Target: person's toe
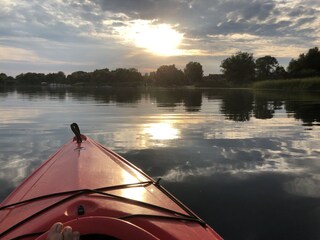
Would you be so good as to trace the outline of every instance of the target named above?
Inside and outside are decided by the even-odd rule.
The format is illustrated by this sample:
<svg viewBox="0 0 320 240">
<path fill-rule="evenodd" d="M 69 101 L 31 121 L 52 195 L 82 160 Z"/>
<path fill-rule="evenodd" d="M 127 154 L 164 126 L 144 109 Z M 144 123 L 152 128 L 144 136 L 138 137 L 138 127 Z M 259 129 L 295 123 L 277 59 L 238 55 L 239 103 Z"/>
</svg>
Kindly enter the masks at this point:
<svg viewBox="0 0 320 240">
<path fill-rule="evenodd" d="M 74 232 L 73 233 L 73 240 L 79 240 L 80 238 L 80 233 L 76 231 Z"/>
<path fill-rule="evenodd" d="M 63 233 L 63 239 L 66 240 L 73 240 L 73 237 L 72 228 L 68 226 L 66 226 L 63 230 L 62 235 Z"/>
<path fill-rule="evenodd" d="M 61 232 L 63 225 L 62 223 L 58 222 L 54 224 L 53 224 L 48 233 L 48 240 L 53 240 L 60 239 Z"/>
</svg>

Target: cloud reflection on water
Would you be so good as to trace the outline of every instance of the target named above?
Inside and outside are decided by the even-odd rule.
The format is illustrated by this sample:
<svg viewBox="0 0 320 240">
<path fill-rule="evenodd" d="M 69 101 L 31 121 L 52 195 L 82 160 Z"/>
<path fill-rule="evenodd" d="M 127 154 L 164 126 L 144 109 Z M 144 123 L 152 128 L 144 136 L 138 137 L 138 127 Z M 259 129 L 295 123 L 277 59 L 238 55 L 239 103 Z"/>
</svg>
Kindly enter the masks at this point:
<svg viewBox="0 0 320 240">
<path fill-rule="evenodd" d="M 292 180 L 285 183 L 284 186 L 285 190 L 289 193 L 294 194 L 299 196 L 303 196 L 316 198 L 320 198 L 320 186 L 319 184 L 320 180 L 320 176 L 315 174 L 304 174 L 306 175 L 298 176 Z"/>
<path fill-rule="evenodd" d="M 161 177 L 168 181 L 184 181 L 189 177 L 211 176 L 217 173 L 226 173 L 234 175 L 239 174 L 258 174 L 262 172 L 267 172 L 290 173 L 296 174 L 305 171 L 304 167 L 297 165 L 293 159 L 290 162 L 285 155 L 290 153 L 291 149 L 284 149 L 276 139 L 270 140 L 263 140 L 265 139 L 247 141 L 242 139 L 242 144 L 237 143 L 233 144 L 229 141 L 209 140 L 202 142 L 203 147 L 191 147 L 195 142 L 191 140 L 189 148 L 178 147 L 162 149 L 144 150 L 138 150 L 126 153 L 125 155 L 131 158 L 132 152 L 135 156 L 135 158 L 142 157 L 134 162 L 138 163 L 142 168 L 149 169 L 151 176 Z M 166 167 L 165 171 L 161 168 L 157 169 L 158 161 Z M 269 145 L 269 149 L 261 148 L 262 141 L 266 146 Z M 303 153 L 295 159 L 299 159 Z"/>
<path fill-rule="evenodd" d="M 144 91 L 138 90 L 56 89 L 42 89 L 38 91 L 28 89 L 1 95 L 0 118 L 0 147 L 0 198 L 3 199 L 15 186 L 61 146 L 72 137 L 72 133 L 67 130 L 70 123 L 75 121 L 79 123 L 82 132 L 119 153 L 154 178 L 162 177 L 164 185 L 213 226 L 227 239 L 238 239 L 263 238 L 275 239 L 283 233 L 290 239 L 299 239 L 300 230 L 297 225 L 304 230 L 304 236 L 309 233 L 310 239 L 316 239 L 318 226 L 317 222 L 320 218 L 319 204 L 320 168 L 319 160 L 320 150 L 320 128 L 317 124 L 317 103 L 320 97 L 312 95 L 288 97 L 278 93 L 254 93 L 250 91 L 197 90 L 191 91 L 174 90 Z M 309 98 L 307 111 L 303 108 L 305 100 Z M 293 104 L 289 104 L 296 98 Z"/>
</svg>

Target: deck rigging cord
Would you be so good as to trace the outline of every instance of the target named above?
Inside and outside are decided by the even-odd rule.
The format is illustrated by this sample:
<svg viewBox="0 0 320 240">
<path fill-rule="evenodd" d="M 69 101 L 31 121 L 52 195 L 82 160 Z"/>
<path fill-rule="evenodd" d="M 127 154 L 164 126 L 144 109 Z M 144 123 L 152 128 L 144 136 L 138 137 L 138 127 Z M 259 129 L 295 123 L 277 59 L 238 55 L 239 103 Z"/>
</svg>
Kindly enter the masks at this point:
<svg viewBox="0 0 320 240">
<path fill-rule="evenodd" d="M 2 237 L 15 229 L 23 224 L 40 215 L 51 209 L 79 196 L 86 194 L 97 194 L 117 200 L 125 202 L 132 204 L 143 206 L 155 209 L 168 213 L 175 215 L 173 216 L 152 215 L 144 214 L 129 214 L 118 218 L 124 220 L 130 218 L 138 217 L 151 218 L 163 218 L 173 220 L 178 220 L 196 222 L 202 226 L 206 226 L 205 222 L 197 217 L 193 214 L 189 215 L 185 214 L 169 209 L 148 203 L 108 193 L 102 191 L 107 191 L 126 188 L 131 187 L 145 187 L 151 184 L 159 188 L 159 185 L 152 181 L 147 181 L 145 182 L 127 184 L 101 188 L 97 189 L 84 189 L 72 191 L 56 193 L 42 196 L 11 204 L 1 207 L 0 211 L 15 206 L 52 197 L 62 196 L 68 194 L 72 194 L 60 200 L 55 203 L 48 206 L 31 215 L 23 220 L 17 223 L 1 233 L 0 232 L 0 237 Z M 30 233 L 29 235 L 39 234 L 37 233 Z M 21 238 L 21 235 L 19 238 L 15 238 L 17 239 Z M 188 213 L 191 211 L 187 211 Z"/>
</svg>

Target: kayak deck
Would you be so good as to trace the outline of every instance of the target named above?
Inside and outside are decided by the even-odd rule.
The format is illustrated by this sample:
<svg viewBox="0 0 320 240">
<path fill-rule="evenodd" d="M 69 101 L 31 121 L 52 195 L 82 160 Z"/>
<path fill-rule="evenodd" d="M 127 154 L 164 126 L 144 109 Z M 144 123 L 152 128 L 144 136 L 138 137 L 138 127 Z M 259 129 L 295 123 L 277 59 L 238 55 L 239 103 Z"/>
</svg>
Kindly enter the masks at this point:
<svg viewBox="0 0 320 240">
<path fill-rule="evenodd" d="M 186 239 L 222 239 L 217 233 L 191 211 L 169 193 L 159 184 L 125 159 L 91 139 L 82 135 L 83 142 L 78 142 L 77 137 L 66 144 L 45 162 L 6 198 L 0 205 L 0 239 L 40 239 L 42 234 L 48 230 L 53 223 L 58 222 L 68 223 L 82 234 L 99 233 L 105 235 L 113 236 L 117 239 Z"/>
</svg>

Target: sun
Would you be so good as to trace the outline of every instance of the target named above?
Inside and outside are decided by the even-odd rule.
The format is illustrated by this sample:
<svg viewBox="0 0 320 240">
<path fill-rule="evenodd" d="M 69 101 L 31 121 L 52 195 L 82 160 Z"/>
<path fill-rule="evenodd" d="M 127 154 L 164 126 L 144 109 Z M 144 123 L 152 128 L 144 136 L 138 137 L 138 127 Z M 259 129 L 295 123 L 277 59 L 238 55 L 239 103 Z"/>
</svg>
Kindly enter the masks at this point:
<svg viewBox="0 0 320 240">
<path fill-rule="evenodd" d="M 124 38 L 137 46 L 137 47 L 145 49 L 149 52 L 158 55 L 164 56 L 168 56 L 181 55 L 181 50 L 178 49 L 183 39 L 183 34 L 174 29 L 171 25 L 167 24 L 156 24 L 152 21 L 142 20 L 137 20 L 131 22 L 125 27 L 120 28 L 120 33 Z"/>
</svg>

